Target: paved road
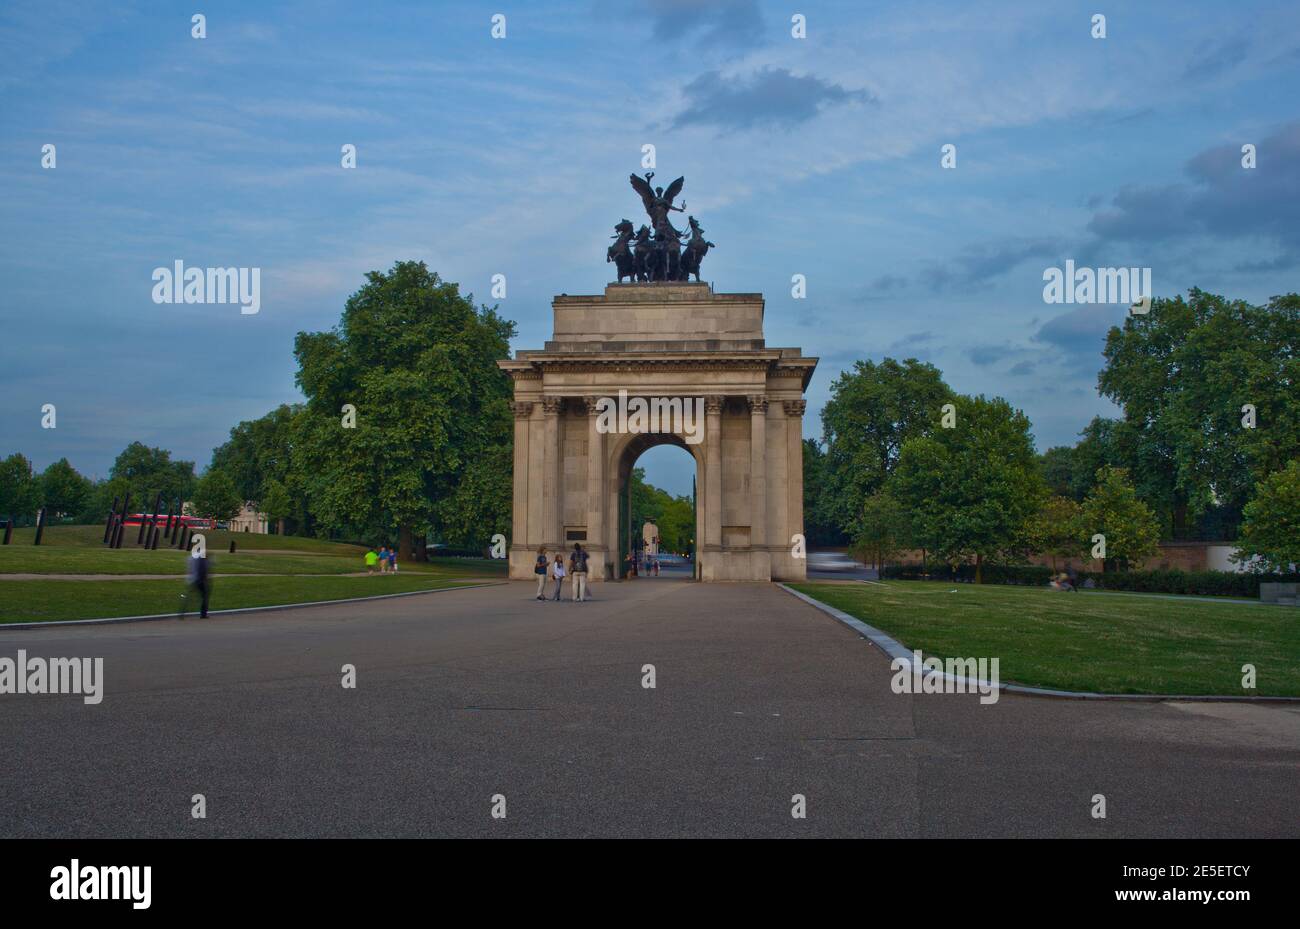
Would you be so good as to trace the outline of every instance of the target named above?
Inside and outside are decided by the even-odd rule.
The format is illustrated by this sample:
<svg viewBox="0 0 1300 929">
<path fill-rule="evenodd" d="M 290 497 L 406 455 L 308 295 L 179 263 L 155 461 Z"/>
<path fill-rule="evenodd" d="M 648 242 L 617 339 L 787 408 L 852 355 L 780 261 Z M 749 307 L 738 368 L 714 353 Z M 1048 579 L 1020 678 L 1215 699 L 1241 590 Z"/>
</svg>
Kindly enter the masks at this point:
<svg viewBox="0 0 1300 929">
<path fill-rule="evenodd" d="M 885 656 L 838 623 L 771 585 L 703 585 L 663 578 L 599 586 L 593 603 L 537 603 L 530 583 L 209 620 L 0 632 L 0 655 L 103 656 L 107 695 L 98 707 L 74 697 L 0 696 L 0 833 L 7 836 L 831 836 L 1297 836 L 1300 711 L 1272 706 L 1097 704 L 1011 696 L 985 707 L 973 696 L 895 696 Z M 208 819 L 190 818 L 191 796 L 206 795 Z M 340 667 L 357 666 L 357 689 L 340 687 Z M 1091 818 L 1091 797 L 1106 795 L 1108 818 Z M 807 797 L 807 819 L 791 818 L 791 796 Z M 489 816 L 493 794 L 506 796 L 506 820 Z M 655 665 L 657 688 L 642 688 L 644 664 Z"/>
</svg>

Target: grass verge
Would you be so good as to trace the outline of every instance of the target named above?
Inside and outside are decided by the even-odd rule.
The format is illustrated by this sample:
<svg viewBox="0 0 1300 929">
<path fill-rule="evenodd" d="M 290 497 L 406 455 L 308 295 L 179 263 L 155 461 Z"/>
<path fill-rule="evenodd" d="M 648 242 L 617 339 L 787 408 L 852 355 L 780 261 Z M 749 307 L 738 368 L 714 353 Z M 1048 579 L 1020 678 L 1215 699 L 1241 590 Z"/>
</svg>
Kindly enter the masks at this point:
<svg viewBox="0 0 1300 929">
<path fill-rule="evenodd" d="M 61 582 L 37 580 L 0 580 L 0 624 L 158 614 L 178 611 L 185 582 L 178 580 L 140 580 Z M 209 606 L 213 610 L 336 600 L 367 596 L 464 586 L 471 581 L 430 574 L 412 574 L 384 577 L 240 577 L 216 578 Z M 191 593 L 191 609 L 196 609 Z"/>
<path fill-rule="evenodd" d="M 1256 696 L 1300 696 L 1300 615 L 1293 609 L 1245 603 L 1215 603 L 1193 600 L 1123 597 L 1086 592 L 1072 594 L 1033 588 L 906 581 L 857 585 L 805 583 L 790 586 L 890 634 L 908 647 L 938 657 L 998 657 L 1002 682 L 1059 689 L 1094 692 Z M 1258 687 L 1252 691 L 1241 687 L 1244 664 L 1255 665 Z"/>
</svg>

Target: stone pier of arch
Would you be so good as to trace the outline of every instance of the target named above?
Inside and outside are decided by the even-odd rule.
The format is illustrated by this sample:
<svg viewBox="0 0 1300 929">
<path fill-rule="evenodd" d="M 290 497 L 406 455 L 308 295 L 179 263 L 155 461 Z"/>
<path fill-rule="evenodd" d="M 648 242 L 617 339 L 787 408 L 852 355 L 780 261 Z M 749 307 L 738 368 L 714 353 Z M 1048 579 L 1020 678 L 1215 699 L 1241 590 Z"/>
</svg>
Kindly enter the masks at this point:
<svg viewBox="0 0 1300 929">
<path fill-rule="evenodd" d="M 696 553 L 702 581 L 804 580 L 806 561 L 794 554 L 794 537 L 803 532 L 802 431 L 806 388 L 818 361 L 795 348 L 767 348 L 763 334 L 764 301 L 761 294 L 720 294 L 707 283 L 608 284 L 603 295 L 554 297 L 552 338 L 542 350 L 520 350 L 498 365 L 514 379 L 513 515 L 509 544 L 510 577 L 531 579 L 537 549 L 544 545 L 551 553 L 580 541 L 590 554 L 591 579 L 598 581 L 618 577 L 619 495 L 639 454 L 655 444 L 677 444 L 695 459 L 697 500 Z M 603 431 L 598 427 L 597 400 L 618 397 L 621 389 L 630 397 L 704 398 L 705 419 L 702 440 L 692 445 L 681 432 L 633 434 Z"/>
</svg>

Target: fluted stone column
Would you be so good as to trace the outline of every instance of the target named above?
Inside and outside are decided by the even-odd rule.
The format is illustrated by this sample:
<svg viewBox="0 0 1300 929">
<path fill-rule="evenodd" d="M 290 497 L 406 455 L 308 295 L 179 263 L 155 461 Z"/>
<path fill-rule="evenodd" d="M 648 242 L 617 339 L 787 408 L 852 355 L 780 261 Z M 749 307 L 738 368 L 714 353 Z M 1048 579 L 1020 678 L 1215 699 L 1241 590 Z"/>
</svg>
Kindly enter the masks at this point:
<svg viewBox="0 0 1300 929">
<path fill-rule="evenodd" d="M 715 558 L 713 566 L 709 566 L 709 553 L 720 553 L 722 549 L 722 468 L 721 417 L 724 398 L 718 395 L 705 396 L 705 483 L 705 559 L 701 562 L 705 569 L 705 579 L 710 579 L 719 573 L 713 569 L 720 567 L 721 558 Z"/>
<path fill-rule="evenodd" d="M 750 481 L 751 493 L 750 543 L 752 549 L 765 548 L 769 541 L 767 535 L 766 426 L 767 399 L 764 395 L 751 395 L 747 398 L 751 417 Z"/>
<path fill-rule="evenodd" d="M 604 477 L 605 465 L 604 434 L 598 428 L 599 419 L 596 408 L 598 397 L 590 396 L 584 399 L 588 422 L 588 459 L 587 542 L 585 546 L 590 554 L 589 580 L 604 579 L 604 565 L 607 560 L 604 533 L 605 483 Z"/>
<path fill-rule="evenodd" d="M 560 496 L 563 489 L 559 477 L 560 453 L 559 416 L 563 408 L 563 398 L 543 397 L 544 428 L 543 489 L 543 523 L 541 536 L 544 544 L 553 552 L 562 547 L 563 534 L 559 526 Z"/>
<path fill-rule="evenodd" d="M 528 539 L 527 534 L 529 447 L 529 420 L 534 405 L 532 402 L 512 401 L 511 408 L 514 414 L 513 498 L 512 513 L 511 548 L 526 552 Z"/>
<path fill-rule="evenodd" d="M 788 523 L 787 528 L 789 535 L 804 533 L 803 506 L 803 465 L 802 418 L 806 409 L 806 400 L 783 400 L 786 417 L 787 461 L 787 479 L 786 484 Z M 794 579 L 806 578 L 806 558 L 793 561 Z M 788 536 L 782 544 L 790 545 Z"/>
</svg>

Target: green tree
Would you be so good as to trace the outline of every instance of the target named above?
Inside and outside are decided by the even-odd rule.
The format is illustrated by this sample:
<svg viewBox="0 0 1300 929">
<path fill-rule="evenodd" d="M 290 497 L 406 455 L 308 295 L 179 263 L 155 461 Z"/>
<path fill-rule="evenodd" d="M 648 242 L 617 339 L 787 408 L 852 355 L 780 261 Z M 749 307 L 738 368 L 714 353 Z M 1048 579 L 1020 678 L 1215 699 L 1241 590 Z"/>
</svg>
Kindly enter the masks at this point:
<svg viewBox="0 0 1300 929">
<path fill-rule="evenodd" d="M 137 441 L 127 446 L 117 457 L 110 471 L 110 478 L 104 492 L 110 496 L 130 493 L 133 512 L 146 512 L 153 504 L 159 491 L 163 494 L 164 512 L 168 501 L 188 499 L 195 489 L 194 461 L 172 460 L 170 450 L 148 447 Z"/>
<path fill-rule="evenodd" d="M 1083 529 L 1080 505 L 1070 498 L 1059 495 L 1053 495 L 1044 500 L 1040 508 L 1031 516 L 1026 532 L 1026 547 L 1036 553 L 1049 555 L 1054 573 L 1057 568 L 1057 558 L 1071 559 L 1083 557 L 1087 551 L 1085 540 L 1087 536 Z"/>
<path fill-rule="evenodd" d="M 0 515 L 8 516 L 14 519 L 16 524 L 23 525 L 33 523 L 40 505 L 41 489 L 38 480 L 32 476 L 32 463 L 22 454 L 14 453 L 0 462 Z"/>
<path fill-rule="evenodd" d="M 40 477 L 40 488 L 43 504 L 51 512 L 61 515 L 76 516 L 84 511 L 95 489 L 91 481 L 80 474 L 73 468 L 66 458 L 62 458 L 47 467 Z"/>
<path fill-rule="evenodd" d="M 1153 301 L 1149 314 L 1132 316 L 1108 334 L 1104 353 L 1106 362 L 1098 381 L 1101 392 L 1124 408 L 1125 461 L 1137 479 L 1137 494 L 1161 513 L 1170 529 L 1176 532 L 1213 507 L 1239 515 L 1257 483 L 1300 454 L 1300 409 L 1295 402 L 1296 383 L 1300 383 L 1300 295 L 1286 294 L 1261 307 L 1192 289 L 1187 296 Z"/>
<path fill-rule="evenodd" d="M 1024 527 L 1045 493 L 1027 417 L 1000 398 L 958 396 L 951 399 L 956 409 L 956 424 L 906 441 L 888 489 L 914 515 L 916 537 L 930 541 L 930 548 L 952 565 L 971 558 L 975 559 L 977 581 L 982 581 L 982 563 L 1023 545 Z"/>
<path fill-rule="evenodd" d="M 245 501 L 238 492 L 231 478 L 222 471 L 210 468 L 197 482 L 190 508 L 193 515 L 218 520 L 229 520 L 240 512 Z"/>
<path fill-rule="evenodd" d="M 274 480 L 285 486 L 294 467 L 293 444 L 293 420 L 302 410 L 301 404 L 283 404 L 258 419 L 241 422 L 230 430 L 230 439 L 214 449 L 210 466 L 224 471 L 233 481 L 237 491 L 247 500 L 261 503 L 260 494 Z"/>
<path fill-rule="evenodd" d="M 942 406 L 954 397 L 935 366 L 910 359 L 901 362 L 887 357 L 882 362 L 858 361 L 831 385 L 831 398 L 821 411 L 826 455 L 816 511 L 819 517 L 844 532 L 855 522 L 870 495 L 882 488 L 899 461 L 902 447 L 910 439 L 925 436 L 939 428 Z"/>
<path fill-rule="evenodd" d="M 826 490 L 826 455 L 817 439 L 804 438 L 803 443 L 803 498 L 804 534 L 808 546 L 841 545 L 846 539 L 846 531 L 834 524 L 833 517 L 826 515 L 831 496 Z"/>
<path fill-rule="evenodd" d="M 1257 487 L 1255 496 L 1245 507 L 1241 533 L 1241 547 L 1235 560 L 1242 561 L 1258 560 L 1253 564 L 1257 570 L 1283 573 L 1295 570 L 1295 566 L 1300 564 L 1300 460 L 1292 460 L 1285 468 L 1270 475 Z"/>
<path fill-rule="evenodd" d="M 1115 566 L 1123 571 L 1157 553 L 1160 535 L 1158 518 L 1151 508 L 1138 498 L 1126 469 L 1104 467 L 1098 472 L 1096 484 L 1081 507 L 1080 524 L 1086 537 L 1090 539 L 1098 533 L 1105 537 L 1106 569 Z"/>
<path fill-rule="evenodd" d="M 289 493 L 284 484 L 274 478 L 270 477 L 256 499 L 259 510 L 264 513 L 268 520 L 273 520 L 277 523 L 276 533 L 282 535 L 285 531 L 285 520 L 292 514 L 294 505 Z"/>
<path fill-rule="evenodd" d="M 330 332 L 299 333 L 296 340 L 297 382 L 307 398 L 307 410 L 293 431 L 302 483 L 314 515 L 327 528 L 373 538 L 397 531 L 402 558 L 411 558 L 414 537 L 432 532 L 451 544 L 485 546 L 494 532 L 509 532 L 513 418 L 509 408 L 512 386 L 495 362 L 508 357 L 514 325 L 487 307 L 479 308 L 420 262 L 397 262 L 389 272 L 369 272 L 366 283 L 348 299 L 339 326 Z M 355 407 L 355 428 L 343 428 L 343 405 Z"/>
<path fill-rule="evenodd" d="M 646 481 L 644 468 L 633 468 L 630 476 L 632 504 L 631 537 L 640 540 L 645 522 L 652 522 L 657 526 L 661 551 L 674 552 L 684 552 L 692 549 L 695 530 L 694 504 L 689 496 L 674 497 L 668 492 Z"/>
<path fill-rule="evenodd" d="M 853 528 L 854 547 L 857 551 L 870 556 L 876 566 L 883 567 L 886 562 L 895 559 L 902 550 L 913 545 L 915 533 L 908 510 L 888 492 L 878 491 L 867 498 L 862 511 Z"/>
<path fill-rule="evenodd" d="M 1069 446 L 1056 446 L 1049 449 L 1039 456 L 1039 466 L 1046 486 L 1049 492 L 1059 497 L 1074 497 L 1073 485 L 1077 454 L 1076 448 Z"/>
<path fill-rule="evenodd" d="M 662 551 L 677 553 L 685 553 L 692 550 L 695 531 L 695 519 L 694 506 L 691 498 L 684 496 L 669 497 L 665 502 L 658 523 Z"/>
</svg>

